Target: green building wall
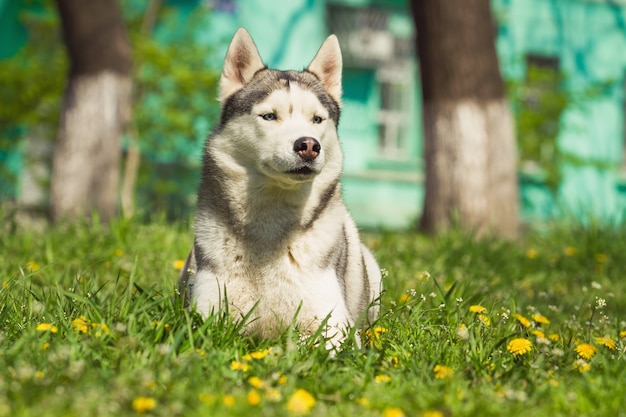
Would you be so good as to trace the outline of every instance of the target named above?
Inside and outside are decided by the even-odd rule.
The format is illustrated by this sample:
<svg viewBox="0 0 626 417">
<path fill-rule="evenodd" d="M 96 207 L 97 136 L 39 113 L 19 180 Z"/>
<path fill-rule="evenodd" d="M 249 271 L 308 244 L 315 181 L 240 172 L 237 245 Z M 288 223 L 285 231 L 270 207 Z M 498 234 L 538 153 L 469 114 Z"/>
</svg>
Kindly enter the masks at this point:
<svg viewBox="0 0 626 417">
<path fill-rule="evenodd" d="M 626 1 L 578 0 L 491 0 L 498 27 L 496 44 L 504 77 L 512 83 L 522 84 L 526 76 L 526 56 L 532 54 L 558 58 L 559 68 L 565 75 L 564 86 L 573 99 L 565 109 L 559 121 L 558 145 L 565 156 L 559 163 L 562 180 L 554 195 L 546 185 L 540 173 L 527 171 L 522 167 L 520 175 L 522 216 L 526 222 L 556 218 L 584 220 L 623 221 L 626 207 L 626 183 L 624 175 L 624 93 L 626 66 Z M 345 65 L 343 110 L 339 128 L 345 160 L 343 183 L 344 198 L 358 223 L 365 227 L 403 228 L 412 225 L 420 214 L 423 197 L 421 106 L 417 64 L 414 59 L 407 81 L 411 119 L 408 126 L 406 155 L 402 160 L 386 158 L 379 151 L 378 115 L 381 92 L 374 68 Z M 279 5 L 260 0 L 214 1 L 215 9 L 207 14 L 206 29 L 197 34 L 199 41 L 213 44 L 211 61 L 220 69 L 225 50 L 234 31 L 241 26 L 246 27 L 252 35 L 266 64 L 280 69 L 302 69 L 309 63 L 329 32 L 327 5 L 368 6 L 382 7 L 392 12 L 393 30 L 406 31 L 411 23 L 406 0 L 290 0 Z M 14 24 L 17 2 L 0 0 L 0 34 L 6 34 L 10 30 L 16 43 L 23 42 L 24 31 Z M 197 0 L 170 0 L 167 4 L 174 4 L 184 11 L 199 5 Z M 13 53 L 4 42 L 0 54 L 6 57 Z M 9 161 L 6 151 L 0 158 Z"/>
<path fill-rule="evenodd" d="M 572 98 L 561 118 L 557 145 L 563 155 L 561 166 L 562 181 L 555 200 L 550 204 L 532 184 L 522 183 L 522 191 L 526 204 L 524 216 L 531 218 L 561 217 L 582 220 L 623 221 L 626 207 L 624 187 L 624 78 L 626 67 L 626 1 L 560 0 L 493 0 L 492 4 L 499 23 L 497 46 L 503 72 L 511 80 L 523 80 L 526 69 L 525 55 L 530 54 L 550 56 L 558 59 L 560 69 L 565 76 L 564 86 Z"/>
</svg>

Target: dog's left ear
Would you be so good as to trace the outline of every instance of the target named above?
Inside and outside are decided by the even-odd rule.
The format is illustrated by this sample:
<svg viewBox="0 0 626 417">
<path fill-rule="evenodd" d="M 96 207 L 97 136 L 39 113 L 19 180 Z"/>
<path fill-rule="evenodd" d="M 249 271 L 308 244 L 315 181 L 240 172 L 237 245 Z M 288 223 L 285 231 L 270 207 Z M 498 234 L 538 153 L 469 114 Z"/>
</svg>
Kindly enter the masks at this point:
<svg viewBox="0 0 626 417">
<path fill-rule="evenodd" d="M 342 88 L 341 84 L 342 66 L 342 58 L 338 38 L 334 35 L 330 35 L 322 45 L 307 69 L 309 71 L 317 76 L 326 90 L 337 103 L 341 103 Z"/>
</svg>

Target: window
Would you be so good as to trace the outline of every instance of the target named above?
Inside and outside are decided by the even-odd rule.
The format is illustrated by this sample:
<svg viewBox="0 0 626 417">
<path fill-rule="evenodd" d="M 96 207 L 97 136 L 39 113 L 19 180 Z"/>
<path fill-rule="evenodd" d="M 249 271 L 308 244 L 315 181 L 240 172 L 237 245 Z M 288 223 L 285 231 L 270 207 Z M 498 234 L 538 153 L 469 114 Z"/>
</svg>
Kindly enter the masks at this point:
<svg viewBox="0 0 626 417">
<path fill-rule="evenodd" d="M 331 4 L 326 11 L 330 31 L 338 36 L 341 45 L 345 68 L 371 71 L 375 76 L 370 87 L 360 86 L 360 90 L 372 91 L 370 97 L 363 97 L 360 101 L 375 104 L 368 109 L 376 114 L 371 114 L 372 132 L 377 132 L 379 137 L 370 137 L 371 142 L 375 142 L 376 154 L 372 156 L 371 160 L 407 161 L 416 159 L 414 142 L 415 136 L 410 133 L 418 127 L 410 123 L 417 117 L 411 117 L 410 113 L 415 111 L 415 82 L 414 33 L 412 21 L 404 8 L 399 9 L 367 6 L 359 7 Z M 349 86 L 343 86 L 347 89 L 354 89 Z"/>
<path fill-rule="evenodd" d="M 376 72 L 380 90 L 380 108 L 378 116 L 379 128 L 379 147 L 382 157 L 386 159 L 402 160 L 407 159 L 409 144 L 407 143 L 409 114 L 411 95 L 410 97 L 411 86 L 408 81 L 412 79 L 406 67 L 395 68 L 389 67 L 383 67 Z"/>
</svg>

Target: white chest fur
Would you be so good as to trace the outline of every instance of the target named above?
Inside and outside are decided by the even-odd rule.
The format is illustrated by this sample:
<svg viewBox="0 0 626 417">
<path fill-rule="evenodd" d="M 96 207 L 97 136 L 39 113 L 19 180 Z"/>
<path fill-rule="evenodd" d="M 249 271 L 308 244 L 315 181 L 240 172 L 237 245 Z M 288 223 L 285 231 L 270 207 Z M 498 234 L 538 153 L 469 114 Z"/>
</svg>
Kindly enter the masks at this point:
<svg viewBox="0 0 626 417">
<path fill-rule="evenodd" d="M 341 329 L 354 325 L 348 312 L 334 268 L 319 259 L 319 248 L 310 246 L 307 242 L 317 242 L 323 244 L 327 237 L 321 241 L 314 239 L 307 239 L 301 242 L 293 241 L 278 249 L 263 248 L 262 251 L 251 250 L 244 251 L 232 237 L 221 240 L 224 244 L 201 248 L 214 260 L 213 269 L 199 271 L 194 278 L 193 300 L 198 311 L 205 316 L 221 308 L 227 307 L 234 317 L 244 317 L 249 314 L 247 330 L 251 333 L 263 337 L 276 336 L 294 321 L 303 332 L 314 332 L 328 316 L 327 324 L 330 328 Z"/>
</svg>

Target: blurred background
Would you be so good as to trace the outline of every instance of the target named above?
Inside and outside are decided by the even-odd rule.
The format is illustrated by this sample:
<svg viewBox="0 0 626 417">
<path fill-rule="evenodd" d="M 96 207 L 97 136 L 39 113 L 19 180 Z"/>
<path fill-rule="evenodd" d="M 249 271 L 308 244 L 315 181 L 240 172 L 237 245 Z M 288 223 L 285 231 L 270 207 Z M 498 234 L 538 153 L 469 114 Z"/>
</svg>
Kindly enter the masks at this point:
<svg viewBox="0 0 626 417">
<path fill-rule="evenodd" d="M 339 38 L 344 58 L 344 88 L 343 111 L 339 128 L 345 159 L 343 183 L 345 201 L 360 226 L 399 229 L 414 226 L 423 209 L 425 190 L 423 103 L 414 14 L 410 2 L 401 0 L 292 0 L 278 4 L 259 0 L 121 0 L 118 5 L 130 49 L 132 91 L 129 118 L 120 132 L 116 211 L 126 215 L 165 212 L 171 218 L 187 218 L 193 213 L 204 139 L 218 120 L 217 84 L 225 51 L 233 32 L 242 25 L 251 33 L 267 66 L 282 69 L 302 69 L 308 64 L 327 35 L 334 32 Z M 519 206 L 519 221 L 529 224 L 568 219 L 622 222 L 626 208 L 626 162 L 624 156 L 624 92 L 626 85 L 626 0 L 493 0 L 489 2 L 492 19 L 488 21 L 508 102 L 515 120 Z M 57 2 L 44 0 L 0 0 L 0 200 L 33 213 L 47 213 L 54 198 L 50 195 L 56 139 L 67 130 L 60 125 L 68 83 L 73 74 L 90 72 L 88 65 L 78 65 L 70 43 L 71 25 L 63 25 Z M 97 23 L 74 15 L 74 29 L 78 25 L 97 27 Z M 78 46 L 98 56 L 101 45 L 95 42 Z M 471 7 L 462 2 L 453 2 L 456 8 Z"/>
</svg>

